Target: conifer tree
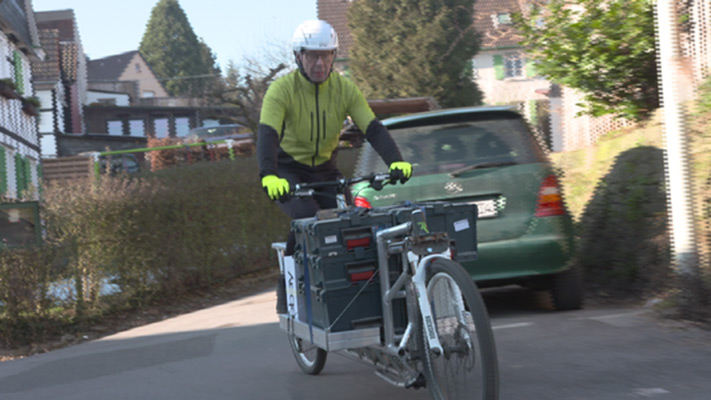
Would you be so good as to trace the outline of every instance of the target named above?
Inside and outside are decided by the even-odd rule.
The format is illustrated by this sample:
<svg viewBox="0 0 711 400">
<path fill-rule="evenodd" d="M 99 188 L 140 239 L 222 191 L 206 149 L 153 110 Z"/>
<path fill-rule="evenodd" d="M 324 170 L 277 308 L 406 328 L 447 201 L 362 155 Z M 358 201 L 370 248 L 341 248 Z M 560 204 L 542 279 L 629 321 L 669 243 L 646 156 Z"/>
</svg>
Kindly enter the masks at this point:
<svg viewBox="0 0 711 400">
<path fill-rule="evenodd" d="M 432 96 L 443 107 L 481 104 L 482 94 L 473 80 L 472 59 L 479 49 L 479 39 L 473 27 L 473 0 L 358 0 L 352 4 L 348 14 L 349 26 L 354 42 L 349 51 L 349 66 L 354 80 L 368 98 L 390 98 Z"/>
<path fill-rule="evenodd" d="M 203 97 L 209 94 L 220 73 L 219 69 L 216 65 L 214 54 L 204 41 L 196 36 L 185 14 L 177 0 L 159 0 L 153 9 L 140 45 L 139 50 L 151 67 L 154 73 L 161 79 L 165 79 L 164 84 L 167 90 L 174 96 Z"/>
</svg>

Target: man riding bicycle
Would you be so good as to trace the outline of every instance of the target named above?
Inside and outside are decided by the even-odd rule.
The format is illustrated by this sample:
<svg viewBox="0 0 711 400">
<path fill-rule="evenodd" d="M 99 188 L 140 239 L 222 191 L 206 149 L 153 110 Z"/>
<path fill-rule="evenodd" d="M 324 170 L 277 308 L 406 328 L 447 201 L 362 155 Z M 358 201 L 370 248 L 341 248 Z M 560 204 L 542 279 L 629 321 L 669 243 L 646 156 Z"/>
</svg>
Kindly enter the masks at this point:
<svg viewBox="0 0 711 400">
<path fill-rule="evenodd" d="M 324 189 L 321 194 L 309 199 L 288 198 L 290 187 L 297 183 L 335 180 L 342 176 L 337 168 L 335 154 L 344 120 L 349 116 L 365 135 L 365 137 L 389 167 L 391 174 L 403 183 L 412 175 L 412 165 L 403 160 L 398 148 L 387 130 L 375 116 L 361 92 L 350 80 L 337 73 L 331 73 L 338 46 L 337 34 L 330 24 L 320 20 L 309 20 L 298 26 L 291 40 L 298 69 L 274 81 L 267 90 L 261 110 L 257 141 L 257 153 L 262 185 L 271 200 L 278 200 L 277 205 L 292 219 L 313 217 L 319 209 L 337 208 L 335 189 Z M 277 313 L 286 313 L 286 300 L 283 275 L 277 287 Z M 289 233 L 285 255 L 293 255 L 295 242 L 294 233 Z"/>
</svg>

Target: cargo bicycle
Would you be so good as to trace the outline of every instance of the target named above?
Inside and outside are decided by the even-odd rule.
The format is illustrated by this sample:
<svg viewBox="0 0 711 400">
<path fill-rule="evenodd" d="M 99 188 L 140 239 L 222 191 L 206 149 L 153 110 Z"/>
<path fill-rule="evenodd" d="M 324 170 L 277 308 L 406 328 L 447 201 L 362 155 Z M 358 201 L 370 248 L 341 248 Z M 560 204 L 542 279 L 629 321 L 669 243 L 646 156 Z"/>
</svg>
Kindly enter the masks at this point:
<svg viewBox="0 0 711 400">
<path fill-rule="evenodd" d="M 307 374 L 316 375 L 324 368 L 328 352 L 335 353 L 372 366 L 379 377 L 394 385 L 405 388 L 426 387 L 434 399 L 498 399 L 498 364 L 494 338 L 487 311 L 478 289 L 465 269 L 456 262 L 458 255 L 475 253 L 476 205 L 439 202 L 397 205 L 376 209 L 346 206 L 344 195 L 338 194 L 339 209 L 322 211 L 316 217 L 291 221 L 297 244 L 293 256 L 284 256 L 285 242 L 273 243 L 287 284 L 287 313 L 279 315 L 280 328 L 287 333 L 292 351 L 300 368 Z M 372 174 L 367 176 L 324 182 L 300 184 L 292 188 L 292 195 L 301 198 L 317 195 L 318 188 L 335 188 L 342 194 L 353 184 L 364 181 L 377 190 L 389 183 L 389 174 Z"/>
</svg>

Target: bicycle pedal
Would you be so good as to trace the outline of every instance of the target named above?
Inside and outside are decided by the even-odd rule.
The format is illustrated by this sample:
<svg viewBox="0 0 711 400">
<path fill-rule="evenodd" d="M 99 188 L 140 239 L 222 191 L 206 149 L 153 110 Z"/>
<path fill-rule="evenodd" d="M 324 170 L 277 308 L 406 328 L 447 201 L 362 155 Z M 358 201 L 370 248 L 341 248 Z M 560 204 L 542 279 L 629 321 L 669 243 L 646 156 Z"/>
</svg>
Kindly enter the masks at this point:
<svg viewBox="0 0 711 400">
<path fill-rule="evenodd" d="M 411 387 L 415 389 L 425 388 L 426 386 L 426 380 L 423 374 L 420 373 L 416 379 L 412 384 Z"/>
</svg>

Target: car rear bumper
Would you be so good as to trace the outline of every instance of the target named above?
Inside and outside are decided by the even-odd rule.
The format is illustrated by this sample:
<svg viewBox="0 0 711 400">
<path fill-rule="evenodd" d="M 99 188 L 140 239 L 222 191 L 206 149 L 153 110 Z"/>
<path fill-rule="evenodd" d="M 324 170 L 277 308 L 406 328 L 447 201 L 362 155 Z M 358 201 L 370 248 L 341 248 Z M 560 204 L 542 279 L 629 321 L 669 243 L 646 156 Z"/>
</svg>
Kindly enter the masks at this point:
<svg viewBox="0 0 711 400">
<path fill-rule="evenodd" d="M 479 243 L 478 250 L 478 257 L 476 261 L 463 262 L 462 264 L 476 281 L 497 280 L 507 280 L 531 277 L 561 272 L 569 267 L 573 252 L 573 242 L 568 238 L 557 235 L 526 235 L 517 239 L 483 243 Z"/>
</svg>

